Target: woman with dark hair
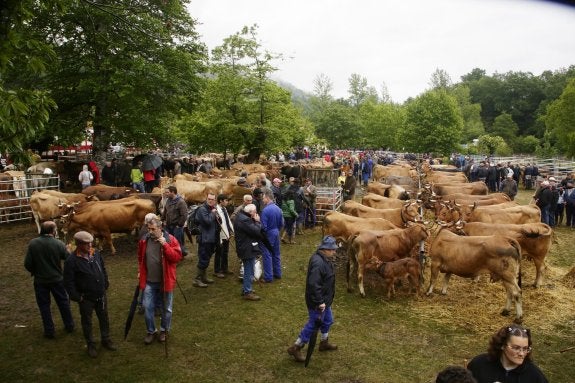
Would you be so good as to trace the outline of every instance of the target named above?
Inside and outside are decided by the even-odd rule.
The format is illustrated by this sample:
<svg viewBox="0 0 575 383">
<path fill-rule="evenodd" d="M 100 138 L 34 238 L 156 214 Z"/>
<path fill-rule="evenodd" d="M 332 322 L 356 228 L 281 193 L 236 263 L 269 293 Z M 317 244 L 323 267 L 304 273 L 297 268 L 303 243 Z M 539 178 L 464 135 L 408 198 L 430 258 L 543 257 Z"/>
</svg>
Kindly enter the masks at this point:
<svg viewBox="0 0 575 383">
<path fill-rule="evenodd" d="M 530 330 L 515 324 L 500 328 L 492 337 L 490 341 L 487 353 L 479 355 L 472 359 L 467 367 L 472 373 L 478 383 L 491 383 L 495 382 L 514 383 L 548 383 L 548 381 L 540 369 L 536 366 L 532 360 L 532 342 Z"/>
</svg>

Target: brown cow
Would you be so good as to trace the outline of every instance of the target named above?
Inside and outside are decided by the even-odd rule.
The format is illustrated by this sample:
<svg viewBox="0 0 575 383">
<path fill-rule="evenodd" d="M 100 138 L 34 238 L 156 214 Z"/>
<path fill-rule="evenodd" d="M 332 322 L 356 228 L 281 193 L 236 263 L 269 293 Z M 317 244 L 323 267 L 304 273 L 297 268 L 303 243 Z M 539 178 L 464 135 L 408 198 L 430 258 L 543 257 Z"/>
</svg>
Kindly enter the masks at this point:
<svg viewBox="0 0 575 383">
<path fill-rule="evenodd" d="M 517 202 L 511 201 L 501 203 L 481 205 L 482 203 L 493 202 L 495 201 L 482 200 L 471 204 L 462 204 L 458 202 L 449 201 L 447 202 L 436 202 L 434 209 L 436 219 L 446 222 L 455 222 L 461 219 L 464 211 L 471 208 L 475 205 L 478 208 L 490 208 L 505 209 L 520 206 Z"/>
<path fill-rule="evenodd" d="M 387 288 L 387 298 L 390 299 L 392 292 L 395 297 L 395 283 L 396 279 L 409 280 L 409 284 L 415 286 L 416 296 L 420 297 L 421 273 L 421 267 L 418 261 L 413 258 L 404 258 L 389 262 L 382 262 L 375 258 L 374 261 L 377 267 L 377 272 L 385 281 Z"/>
<path fill-rule="evenodd" d="M 488 195 L 488 187 L 484 182 L 478 181 L 477 182 L 467 183 L 447 183 L 426 185 L 425 188 L 430 188 L 435 194 L 440 195 L 444 195 L 457 193 L 461 193 L 475 195 Z"/>
<path fill-rule="evenodd" d="M 96 198 L 79 193 L 63 193 L 47 189 L 41 192 L 35 190 L 30 199 L 30 206 L 34 220 L 37 226 L 38 234 L 40 231 L 40 222 L 43 221 L 58 218 L 65 213 L 66 205 L 77 203 L 90 201 Z"/>
<path fill-rule="evenodd" d="M 545 267 L 545 259 L 551 246 L 553 231 L 551 227 L 543 223 L 511 224 L 500 224 L 477 222 L 464 223 L 459 221 L 455 227 L 466 235 L 475 236 L 482 236 L 499 234 L 516 239 L 520 245 L 523 255 L 534 260 L 536 271 L 536 278 L 533 287 L 538 288 L 542 285 L 544 276 L 543 274 Z"/>
<path fill-rule="evenodd" d="M 409 196 L 405 188 L 399 185 L 389 185 L 383 184 L 379 182 L 370 182 L 367 187 L 367 192 L 377 194 L 384 197 L 399 199 L 404 200 L 408 200 Z"/>
<path fill-rule="evenodd" d="M 466 205 L 456 205 L 455 208 L 459 214 L 459 219 L 468 222 L 504 223 L 515 224 L 536 223 L 541 221 L 541 215 L 539 207 L 535 205 L 513 206 L 515 207 L 500 208 L 499 205 L 477 207 L 476 205 L 472 206 Z"/>
<path fill-rule="evenodd" d="M 363 205 L 368 206 L 374 208 L 401 208 L 405 203 L 405 201 L 393 198 L 389 198 L 378 195 L 373 193 L 369 193 L 364 195 L 361 202 Z"/>
<path fill-rule="evenodd" d="M 363 285 L 363 280 L 364 270 L 369 263 L 373 264 L 371 258 L 376 258 L 383 262 L 388 262 L 407 257 L 415 246 L 426 239 L 429 235 L 428 230 L 421 224 L 414 224 L 409 227 L 404 229 L 396 229 L 384 231 L 363 231 L 350 238 L 349 242 L 347 272 L 347 288 L 348 292 L 353 291 L 351 284 L 351 276 L 356 268 L 358 284 L 361 296 L 365 298 L 365 293 Z"/>
<path fill-rule="evenodd" d="M 346 201 L 342 209 L 344 213 L 358 217 L 365 218 L 383 218 L 389 221 L 399 227 L 405 226 L 409 222 L 418 222 L 423 220 L 419 212 L 419 206 L 417 202 L 405 202 L 401 208 L 389 209 L 383 209 L 373 208 L 359 204 L 353 201 Z"/>
<path fill-rule="evenodd" d="M 521 249 L 519 244 L 515 239 L 499 235 L 466 237 L 457 235 L 447 230 L 441 230 L 432 243 L 430 252 L 431 264 L 431 274 L 430 283 L 427 295 L 431 294 L 440 271 L 445 274 L 442 290 L 442 294 L 446 294 L 449 280 L 452 274 L 467 278 L 476 278 L 482 271 L 487 271 L 491 274 L 492 280 L 502 280 L 507 294 L 506 306 L 500 314 L 509 315 L 513 300 L 516 307 L 516 322 L 521 322 L 522 314 L 521 290 L 517 282 L 520 269 L 520 259 Z"/>
<path fill-rule="evenodd" d="M 353 235 L 365 230 L 384 230 L 397 229 L 398 227 L 389 221 L 382 218 L 361 218 L 355 217 L 335 211 L 330 211 L 324 216 L 323 223 L 323 235 L 332 235 L 339 242 L 347 243 L 348 239 Z"/>
<path fill-rule="evenodd" d="M 128 232 L 135 228 L 139 228 L 143 223 L 146 214 L 156 212 L 156 206 L 151 200 L 143 199 L 133 197 L 131 198 L 108 201 L 99 201 L 83 203 L 76 206 L 71 206 L 69 212 L 61 217 L 62 229 L 66 235 L 71 235 L 78 231 L 83 230 L 90 232 L 96 237 L 102 239 L 99 245 L 101 250 L 104 242 L 108 243 L 113 256 L 116 251 L 112 241 L 111 234 Z"/>
<path fill-rule="evenodd" d="M 82 190 L 82 194 L 89 196 L 95 196 L 101 201 L 105 201 L 113 199 L 119 199 L 127 197 L 138 192 L 137 190 L 130 187 L 116 187 L 99 184 L 100 185 L 96 185 L 90 186 Z"/>
</svg>

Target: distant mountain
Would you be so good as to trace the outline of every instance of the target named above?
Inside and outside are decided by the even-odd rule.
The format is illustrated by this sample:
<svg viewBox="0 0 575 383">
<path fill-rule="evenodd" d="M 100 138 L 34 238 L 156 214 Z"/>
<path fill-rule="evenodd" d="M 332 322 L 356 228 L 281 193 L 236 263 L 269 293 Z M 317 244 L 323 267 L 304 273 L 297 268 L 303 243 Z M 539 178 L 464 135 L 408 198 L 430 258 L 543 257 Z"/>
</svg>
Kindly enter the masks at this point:
<svg viewBox="0 0 575 383">
<path fill-rule="evenodd" d="M 295 105 L 300 107 L 306 112 L 310 112 L 310 99 L 312 95 L 298 88 L 292 84 L 276 78 L 272 81 L 274 81 L 282 88 L 287 90 L 291 93 L 291 97 L 292 101 Z"/>
</svg>

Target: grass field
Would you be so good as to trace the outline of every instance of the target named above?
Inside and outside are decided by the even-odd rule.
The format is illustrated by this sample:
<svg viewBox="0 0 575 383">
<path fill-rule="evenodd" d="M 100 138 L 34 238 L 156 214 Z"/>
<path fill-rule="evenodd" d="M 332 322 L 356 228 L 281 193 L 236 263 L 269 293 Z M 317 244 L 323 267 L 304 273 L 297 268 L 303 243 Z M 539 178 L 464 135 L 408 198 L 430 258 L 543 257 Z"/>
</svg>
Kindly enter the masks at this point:
<svg viewBox="0 0 575 383">
<path fill-rule="evenodd" d="M 317 228 L 297 237 L 296 245 L 282 245 L 284 277 L 281 281 L 254 287 L 263 300 L 256 302 L 243 301 L 240 296 L 241 286 L 235 276 L 220 280 L 205 290 L 191 287 L 196 263 L 195 251 L 178 268 L 179 282 L 188 301 L 187 305 L 180 291 L 175 290 L 173 324 L 166 358 L 162 344 L 143 345 L 145 330 L 143 316 L 136 316 L 127 341 L 123 340 L 124 325 L 135 285 L 137 271 L 136 244 L 133 238 L 121 236 L 115 239 L 119 255 L 112 257 L 104 253 L 110 278 L 109 311 L 113 338 L 120 348 L 116 353 L 103 350 L 95 361 L 87 356 L 81 333 L 77 305 L 72 306 L 78 329 L 72 334 L 66 334 L 55 307 L 56 340 L 43 339 L 40 317 L 35 303 L 31 278 L 22 265 L 28 241 L 36 236 L 34 224 L 30 223 L 1 225 L 0 232 L 4 251 L 0 259 L 0 334 L 0 378 L 5 382 L 335 382 L 380 382 L 401 383 L 432 382 L 437 372 L 448 365 L 463 363 L 486 349 L 490 335 L 513 318 L 498 315 L 504 303 L 504 291 L 502 285 L 488 283 L 485 277 L 478 284 L 454 276 L 447 296 L 437 294 L 417 299 L 402 288 L 393 300 L 386 300 L 378 276 L 366 277 L 367 298 L 360 298 L 356 288 L 354 293 L 346 293 L 344 265 L 339 263 L 336 298 L 333 307 L 335 320 L 329 337 L 340 349 L 330 353 L 316 352 L 308 368 L 294 362 L 285 350 L 295 340 L 307 316 L 304 300 L 305 277 L 308 259 L 321 239 L 321 230 Z M 523 285 L 524 324 L 532 329 L 534 340 L 534 358 L 551 382 L 575 382 L 575 350 L 559 353 L 564 349 L 575 345 L 575 322 L 573 285 L 564 280 L 564 275 L 574 266 L 573 242 L 575 231 L 559 227 L 548 261 L 549 268 L 543 288 L 538 290 Z M 523 261 L 524 283 L 533 283 L 532 262 Z M 230 257 L 233 271 L 237 271 L 238 263 L 232 246 Z M 528 203 L 531 193 L 521 191 L 518 201 Z"/>
</svg>

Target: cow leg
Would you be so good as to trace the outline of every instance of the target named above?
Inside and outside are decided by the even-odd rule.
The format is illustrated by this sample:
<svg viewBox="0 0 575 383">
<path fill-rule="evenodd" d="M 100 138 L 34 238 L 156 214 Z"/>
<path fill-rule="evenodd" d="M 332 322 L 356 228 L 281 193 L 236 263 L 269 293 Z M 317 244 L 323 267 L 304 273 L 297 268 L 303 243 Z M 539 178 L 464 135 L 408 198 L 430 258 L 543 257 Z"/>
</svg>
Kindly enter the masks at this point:
<svg viewBox="0 0 575 383">
<path fill-rule="evenodd" d="M 452 273 L 448 272 L 446 273 L 445 273 L 442 290 L 441 293 L 444 295 L 446 295 L 449 281 L 451 277 Z"/>
<path fill-rule="evenodd" d="M 109 244 L 111 251 L 111 255 L 114 256 L 116 252 L 116 250 L 113 244 L 112 239 L 111 233 L 105 233 L 103 239 Z"/>
<path fill-rule="evenodd" d="M 512 303 L 515 303 L 516 311 L 516 316 L 514 321 L 517 323 L 521 323 L 523 314 L 522 309 L 522 303 L 521 290 L 515 281 L 505 281 L 504 279 L 503 283 L 507 294 L 506 305 L 500 314 L 507 317 L 510 313 Z"/>
<path fill-rule="evenodd" d="M 543 274 L 546 267 L 543 259 L 533 257 L 534 265 L 535 263 L 536 273 L 536 277 L 533 287 L 537 288 L 541 287 L 543 282 Z"/>
<path fill-rule="evenodd" d="M 431 267 L 431 271 L 430 282 L 428 290 L 426 294 L 428 296 L 432 294 L 434 285 L 439 273 L 439 265 L 437 265 L 432 262 Z"/>
<path fill-rule="evenodd" d="M 362 264 L 358 264 L 358 275 L 357 273 L 358 279 L 358 286 L 360 291 L 360 295 L 363 297 L 365 297 L 365 293 L 363 283 L 364 268 Z"/>
</svg>

